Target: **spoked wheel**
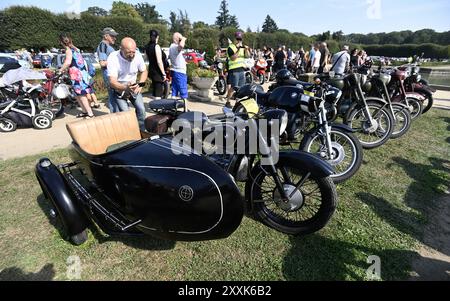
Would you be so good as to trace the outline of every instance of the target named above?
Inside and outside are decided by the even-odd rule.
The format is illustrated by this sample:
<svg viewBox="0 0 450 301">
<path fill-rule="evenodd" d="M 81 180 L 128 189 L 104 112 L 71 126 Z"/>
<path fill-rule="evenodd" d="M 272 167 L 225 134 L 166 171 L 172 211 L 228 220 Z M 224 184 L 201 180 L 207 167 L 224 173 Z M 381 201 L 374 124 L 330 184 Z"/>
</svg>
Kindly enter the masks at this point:
<svg viewBox="0 0 450 301">
<path fill-rule="evenodd" d="M 331 142 L 332 148 L 330 157 L 325 137 L 316 131 L 314 134 L 306 136 L 300 147 L 301 150 L 314 154 L 326 161 L 335 168 L 335 174 L 331 176 L 333 180 L 336 184 L 344 182 L 349 179 L 360 169 L 363 159 L 363 150 L 361 145 L 357 138 L 353 134 L 345 132 L 339 129 L 335 128 L 331 132 Z"/>
<path fill-rule="evenodd" d="M 324 178 L 316 177 L 302 168 L 279 162 L 276 168 L 284 189 L 289 197 L 289 202 L 284 202 L 281 198 L 273 177 L 261 168 L 257 169 L 256 176 L 251 188 L 251 201 L 254 202 L 254 214 L 255 218 L 270 227 L 285 234 L 298 235 L 304 235 L 316 232 L 324 228 L 331 218 L 335 211 L 337 204 L 337 195 L 335 185 L 330 177 Z"/>
<path fill-rule="evenodd" d="M 374 122 L 365 117 L 364 108 L 357 108 L 350 113 L 345 123 L 355 131 L 355 135 L 361 143 L 362 147 L 366 149 L 373 149 L 384 145 L 390 138 L 394 129 L 394 118 L 391 112 L 387 108 L 383 108 L 380 104 L 373 102 L 368 102 L 368 108 Z"/>
<path fill-rule="evenodd" d="M 409 130 L 411 126 L 412 120 L 411 114 L 408 108 L 396 105 L 393 105 L 393 109 L 395 114 L 395 125 L 393 133 L 391 137 L 391 139 L 396 139 L 401 137 L 405 135 Z"/>
<path fill-rule="evenodd" d="M 10 132 L 14 132 L 17 128 L 17 124 L 13 121 L 7 118 L 0 118 L 0 132 L 8 133 Z"/>
<path fill-rule="evenodd" d="M 41 130 L 48 129 L 52 127 L 52 122 L 51 118 L 46 115 L 40 114 L 39 114 L 32 118 L 32 123 L 34 128 L 37 129 Z"/>
<path fill-rule="evenodd" d="M 51 110 L 43 109 L 45 110 L 41 110 L 40 113 L 41 114 L 48 116 L 51 120 L 55 120 L 56 116 L 54 114 Z"/>
<path fill-rule="evenodd" d="M 45 99 L 38 102 L 38 106 L 41 111 L 44 110 L 50 110 L 54 114 L 54 118 L 53 119 L 60 117 L 64 112 L 64 108 L 63 104 L 61 100 L 52 96 L 50 96 Z"/>
<path fill-rule="evenodd" d="M 428 112 L 433 106 L 434 105 L 434 101 L 433 94 L 430 92 L 424 92 L 423 95 L 427 98 L 422 102 L 423 110 L 422 114 L 424 114 Z"/>
<path fill-rule="evenodd" d="M 409 107 L 412 119 L 414 120 L 418 118 L 423 112 L 423 104 L 420 100 L 416 98 L 408 97 L 407 99 L 406 97 L 407 104 Z"/>
</svg>

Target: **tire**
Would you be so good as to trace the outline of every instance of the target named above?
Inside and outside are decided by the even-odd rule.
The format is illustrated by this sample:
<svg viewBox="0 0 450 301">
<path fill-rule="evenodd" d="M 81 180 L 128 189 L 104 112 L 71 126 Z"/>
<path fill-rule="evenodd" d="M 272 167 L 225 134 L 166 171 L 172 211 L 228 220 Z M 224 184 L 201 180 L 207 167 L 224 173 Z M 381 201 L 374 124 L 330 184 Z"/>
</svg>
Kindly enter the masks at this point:
<svg viewBox="0 0 450 301">
<path fill-rule="evenodd" d="M 13 121 L 7 118 L 0 118 L 0 132 L 7 133 L 13 132 L 16 131 L 17 127 L 17 124 Z"/>
<path fill-rule="evenodd" d="M 418 92 L 420 93 L 426 97 L 426 98 L 425 102 L 422 103 L 423 107 L 423 111 L 422 114 L 424 114 L 431 110 L 434 105 L 434 98 L 432 93 L 427 91 L 423 91 L 425 92 Z"/>
<path fill-rule="evenodd" d="M 395 123 L 394 130 L 391 136 L 391 139 L 397 139 L 403 136 L 408 132 L 410 128 L 412 123 L 412 119 L 411 114 L 408 108 L 406 107 L 407 108 L 393 104 L 393 108 L 395 115 Z"/>
<path fill-rule="evenodd" d="M 382 105 L 373 101 L 368 101 L 368 106 L 371 113 L 373 115 L 377 112 L 377 116 L 372 116 L 378 123 L 378 127 L 374 130 L 368 130 L 367 125 L 368 120 L 364 116 L 363 109 L 357 107 L 352 111 L 351 111 L 346 119 L 345 123 L 355 131 L 355 135 L 364 149 L 373 149 L 381 146 L 388 142 L 394 129 L 394 118 L 389 109 L 385 107 L 380 110 Z"/>
<path fill-rule="evenodd" d="M 265 75 L 263 74 L 259 74 L 259 81 L 261 85 L 264 85 L 265 81 Z"/>
<path fill-rule="evenodd" d="M 40 110 L 40 114 L 42 114 L 48 116 L 52 121 L 56 119 L 56 117 L 52 111 L 51 110 L 43 109 L 44 110 Z"/>
<path fill-rule="evenodd" d="M 32 124 L 35 129 L 42 130 L 48 129 L 52 127 L 52 122 L 51 118 L 46 115 L 40 114 L 39 114 L 32 118 Z"/>
<path fill-rule="evenodd" d="M 74 245 L 79 246 L 85 243 L 88 239 L 88 235 L 87 230 L 84 230 L 84 231 L 76 235 L 71 236 L 70 239 L 70 240 Z"/>
<path fill-rule="evenodd" d="M 310 153 L 315 154 L 320 158 L 327 162 L 335 168 L 335 174 L 331 176 L 335 184 L 343 183 L 355 175 L 362 165 L 363 159 L 363 150 L 361 144 L 357 138 L 352 134 L 337 128 L 333 128 L 331 131 L 331 135 L 335 157 L 330 160 L 327 155 L 326 143 L 321 135 L 316 131 L 313 133 L 306 135 L 300 146 L 300 150 Z"/>
<path fill-rule="evenodd" d="M 407 104 L 410 108 L 410 111 L 412 120 L 414 120 L 421 116 L 423 112 L 423 104 L 419 99 L 411 97 L 407 97 L 406 100 Z"/>
<path fill-rule="evenodd" d="M 62 101 L 59 99 L 52 97 L 54 96 L 50 96 L 46 98 L 48 99 L 38 101 L 38 106 L 40 110 L 50 110 L 54 113 L 55 119 L 63 115 L 64 111 L 64 107 Z"/>
<path fill-rule="evenodd" d="M 253 82 L 253 76 L 250 72 L 246 72 L 245 75 L 245 80 L 246 84 L 252 84 Z"/>
<path fill-rule="evenodd" d="M 226 86 L 227 86 L 226 82 L 224 78 L 219 78 L 219 79 L 216 83 L 216 87 L 218 91 L 219 95 L 225 95 L 227 91 Z"/>
<path fill-rule="evenodd" d="M 285 189 L 292 189 L 293 197 L 304 198 L 303 205 L 296 204 L 288 210 L 282 208 L 287 204 L 275 201 L 278 192 L 271 176 L 266 173 L 262 168 L 257 168 L 254 172 L 255 177 L 250 190 L 250 200 L 254 205 L 254 218 L 266 225 L 282 233 L 293 235 L 305 235 L 314 233 L 325 227 L 330 220 L 334 213 L 337 205 L 337 194 L 335 185 L 330 177 L 322 178 L 316 178 L 311 175 L 300 189 L 297 189 L 290 183 L 298 181 L 308 173 L 302 166 L 281 166 L 279 161 L 277 168 L 278 174 L 283 168 L 287 173 L 292 172 L 291 179 L 286 179 L 282 178 Z M 317 209 L 317 212 L 307 210 L 306 206 L 310 207 L 310 202 L 318 196 L 316 207 L 309 210 Z M 288 218 L 295 217 L 300 219 L 300 215 L 312 213 L 312 216 L 303 220 L 294 220 Z M 265 184 L 271 185 L 267 180 L 272 181 L 272 185 L 266 188 Z M 314 191 L 307 190 L 313 185 Z M 294 173 L 298 178 L 294 179 Z M 273 210 L 271 206 L 274 206 Z"/>
</svg>

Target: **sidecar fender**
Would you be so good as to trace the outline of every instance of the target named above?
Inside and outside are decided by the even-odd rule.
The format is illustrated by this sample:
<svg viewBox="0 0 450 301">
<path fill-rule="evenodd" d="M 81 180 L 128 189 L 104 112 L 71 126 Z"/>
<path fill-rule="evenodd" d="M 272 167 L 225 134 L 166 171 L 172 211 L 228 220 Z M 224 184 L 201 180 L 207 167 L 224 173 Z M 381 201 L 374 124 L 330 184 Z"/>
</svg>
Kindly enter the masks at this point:
<svg viewBox="0 0 450 301">
<path fill-rule="evenodd" d="M 88 220 L 81 207 L 70 188 L 64 177 L 55 165 L 48 158 L 42 158 L 36 166 L 35 173 L 45 197 L 51 201 L 66 230 L 68 235 L 71 236 L 79 234 L 87 228 L 89 224 Z"/>
</svg>

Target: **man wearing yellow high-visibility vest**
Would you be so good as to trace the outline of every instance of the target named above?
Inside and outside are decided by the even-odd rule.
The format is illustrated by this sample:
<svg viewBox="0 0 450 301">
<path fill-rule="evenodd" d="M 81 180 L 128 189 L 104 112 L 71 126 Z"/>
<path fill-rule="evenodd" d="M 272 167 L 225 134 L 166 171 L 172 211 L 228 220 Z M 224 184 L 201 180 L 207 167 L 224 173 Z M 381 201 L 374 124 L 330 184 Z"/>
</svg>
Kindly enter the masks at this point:
<svg viewBox="0 0 450 301">
<path fill-rule="evenodd" d="M 235 37 L 235 43 L 230 44 L 227 52 L 228 62 L 228 91 L 226 107 L 231 107 L 230 99 L 234 91 L 234 88 L 239 88 L 245 85 L 245 58 L 249 58 L 250 54 L 249 47 L 243 45 L 243 32 L 236 32 Z"/>
</svg>

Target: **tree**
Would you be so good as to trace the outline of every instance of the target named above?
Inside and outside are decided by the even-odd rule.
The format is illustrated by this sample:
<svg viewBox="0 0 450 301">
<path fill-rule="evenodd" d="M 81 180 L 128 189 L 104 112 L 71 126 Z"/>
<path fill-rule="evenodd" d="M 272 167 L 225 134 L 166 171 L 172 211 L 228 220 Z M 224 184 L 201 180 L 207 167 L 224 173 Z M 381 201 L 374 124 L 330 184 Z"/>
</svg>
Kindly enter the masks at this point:
<svg viewBox="0 0 450 301">
<path fill-rule="evenodd" d="M 151 5 L 148 3 L 139 3 L 133 7 L 135 8 L 135 9 L 142 18 L 144 22 L 144 23 L 151 24 L 162 23 L 166 22 L 162 19 L 162 17 L 157 10 L 156 11 L 155 5 Z"/>
<path fill-rule="evenodd" d="M 247 33 L 251 33 L 252 31 L 251 27 L 249 26 L 248 26 L 246 31 Z"/>
<path fill-rule="evenodd" d="M 209 28 L 209 25 L 202 21 L 197 21 L 199 22 L 194 22 L 193 24 L 193 28 L 194 30 L 198 29 Z"/>
<path fill-rule="evenodd" d="M 100 17 L 104 17 L 108 15 L 108 11 L 105 10 L 105 9 L 95 6 L 93 7 L 89 7 L 86 12 L 91 15 L 94 16 Z"/>
<path fill-rule="evenodd" d="M 343 39 L 344 35 L 343 31 L 341 30 L 338 31 L 333 33 L 332 35 L 332 39 L 336 41 L 341 41 Z"/>
<path fill-rule="evenodd" d="M 271 15 L 267 15 L 264 23 L 262 27 L 262 32 L 267 33 L 273 33 L 277 31 L 278 31 L 278 27 L 276 23 L 270 16 Z"/>
<path fill-rule="evenodd" d="M 228 4 L 226 0 L 222 0 L 218 13 L 219 14 L 216 19 L 215 23 L 219 28 L 221 30 L 226 27 L 231 27 L 236 28 L 240 27 L 236 16 L 234 15 L 230 15 L 229 9 L 228 8 Z"/>
<path fill-rule="evenodd" d="M 185 36 L 188 36 L 190 32 L 192 27 L 191 22 L 186 11 L 183 13 L 180 9 L 179 11 L 179 15 L 172 11 L 170 13 L 170 22 L 171 26 L 170 31 L 173 33 L 178 32 Z"/>
<path fill-rule="evenodd" d="M 120 1 L 114 1 L 112 5 L 112 8 L 110 14 L 115 17 L 126 17 L 134 19 L 137 19 L 142 21 L 142 18 L 136 10 L 133 5 Z"/>
</svg>

